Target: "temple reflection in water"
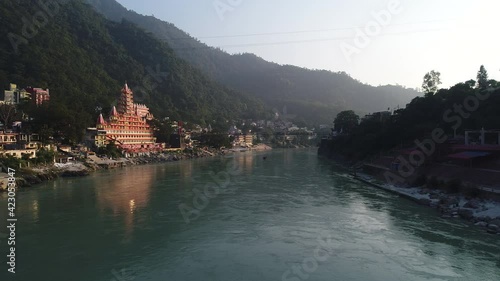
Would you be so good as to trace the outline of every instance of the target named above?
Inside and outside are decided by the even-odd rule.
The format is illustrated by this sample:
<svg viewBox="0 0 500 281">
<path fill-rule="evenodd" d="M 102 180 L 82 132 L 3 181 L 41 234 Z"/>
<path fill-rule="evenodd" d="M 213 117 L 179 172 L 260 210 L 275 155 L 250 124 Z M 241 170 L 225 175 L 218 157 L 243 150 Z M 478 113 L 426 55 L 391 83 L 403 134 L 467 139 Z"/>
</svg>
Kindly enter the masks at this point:
<svg viewBox="0 0 500 281">
<path fill-rule="evenodd" d="M 121 171 L 116 171 L 114 175 L 103 179 L 107 182 L 98 183 L 96 190 L 97 205 L 101 214 L 110 214 L 113 216 L 123 218 L 125 231 L 124 236 L 126 240 L 130 239 L 134 228 L 134 221 L 137 211 L 147 206 L 150 200 L 151 189 L 156 177 L 158 170 L 149 168 L 148 169 L 141 167 L 127 168 Z"/>
</svg>

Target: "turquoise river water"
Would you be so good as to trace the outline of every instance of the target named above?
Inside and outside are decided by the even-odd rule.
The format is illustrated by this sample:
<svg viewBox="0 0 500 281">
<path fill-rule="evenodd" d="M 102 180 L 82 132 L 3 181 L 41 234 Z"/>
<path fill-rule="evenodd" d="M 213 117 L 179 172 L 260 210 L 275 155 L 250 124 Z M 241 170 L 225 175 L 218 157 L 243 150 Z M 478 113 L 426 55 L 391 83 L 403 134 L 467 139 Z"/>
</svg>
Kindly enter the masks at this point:
<svg viewBox="0 0 500 281">
<path fill-rule="evenodd" d="M 18 192 L 16 210 L 16 274 L 9 273 L 7 262 L 7 194 L 0 194 L 0 251 L 0 280 L 47 281 L 182 281 L 212 280 L 216 281 L 319 280 L 381 280 L 500 280 L 500 239 L 462 221 L 441 219 L 436 211 L 353 180 L 339 167 L 317 157 L 315 150 L 278 150 L 264 153 L 243 153 L 215 158 L 127 168 L 95 173 L 89 177 L 74 179 L 62 179 Z"/>
</svg>

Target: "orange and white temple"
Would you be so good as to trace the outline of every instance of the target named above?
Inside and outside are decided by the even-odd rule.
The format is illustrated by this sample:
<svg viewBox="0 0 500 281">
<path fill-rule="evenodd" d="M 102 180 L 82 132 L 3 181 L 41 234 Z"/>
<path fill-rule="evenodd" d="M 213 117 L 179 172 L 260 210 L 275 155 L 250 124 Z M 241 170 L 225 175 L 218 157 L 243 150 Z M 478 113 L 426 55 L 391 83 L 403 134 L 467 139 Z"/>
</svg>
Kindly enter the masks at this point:
<svg viewBox="0 0 500 281">
<path fill-rule="evenodd" d="M 162 145 L 156 143 L 156 138 L 154 137 L 153 130 L 147 122 L 153 119 L 153 115 L 149 112 L 149 108 L 144 105 L 134 103 L 132 90 L 125 84 L 118 102 L 118 106 L 112 108 L 109 118 L 106 121 L 101 112 L 98 118 L 94 136 L 92 140 L 97 147 L 101 147 L 113 142 L 127 154 L 134 154 L 158 151 L 162 150 Z M 93 128 L 89 128 L 91 131 Z"/>
</svg>

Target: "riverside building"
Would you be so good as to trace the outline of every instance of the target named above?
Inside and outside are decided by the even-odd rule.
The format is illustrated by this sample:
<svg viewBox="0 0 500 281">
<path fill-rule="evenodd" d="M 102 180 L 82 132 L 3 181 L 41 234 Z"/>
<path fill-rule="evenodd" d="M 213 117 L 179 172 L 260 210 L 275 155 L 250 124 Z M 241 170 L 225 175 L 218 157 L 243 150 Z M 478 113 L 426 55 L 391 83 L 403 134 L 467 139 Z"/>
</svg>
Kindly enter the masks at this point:
<svg viewBox="0 0 500 281">
<path fill-rule="evenodd" d="M 157 144 L 152 129 L 146 121 L 154 119 L 153 115 L 149 112 L 149 108 L 144 105 L 134 103 L 132 91 L 126 83 L 124 87 L 121 91 L 121 95 L 117 107 L 113 107 L 108 119 L 106 120 L 101 113 L 98 118 L 96 128 L 88 128 L 87 133 L 87 139 L 94 147 L 103 147 L 112 142 L 124 151 L 125 155 L 136 155 L 151 152 L 160 151 L 164 148 L 161 144 Z"/>
</svg>

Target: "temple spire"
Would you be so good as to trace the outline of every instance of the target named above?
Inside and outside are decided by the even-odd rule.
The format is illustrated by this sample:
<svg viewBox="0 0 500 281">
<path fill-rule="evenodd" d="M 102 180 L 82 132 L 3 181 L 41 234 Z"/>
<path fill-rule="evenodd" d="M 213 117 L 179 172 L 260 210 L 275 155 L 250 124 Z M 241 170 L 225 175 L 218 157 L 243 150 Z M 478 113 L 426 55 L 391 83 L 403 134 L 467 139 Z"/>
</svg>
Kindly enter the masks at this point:
<svg viewBox="0 0 500 281">
<path fill-rule="evenodd" d="M 102 113 L 101 113 L 98 118 L 97 123 L 99 125 L 104 125 L 105 123 Z"/>
<path fill-rule="evenodd" d="M 120 98 L 118 103 L 117 112 L 121 114 L 126 114 L 133 115 L 134 113 L 134 108 L 133 93 L 126 83 L 125 84 L 123 89 L 122 89 Z"/>
<path fill-rule="evenodd" d="M 118 112 L 117 111 L 116 106 L 113 106 L 111 114 L 111 116 L 118 116 Z"/>
</svg>

